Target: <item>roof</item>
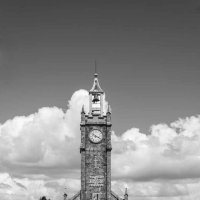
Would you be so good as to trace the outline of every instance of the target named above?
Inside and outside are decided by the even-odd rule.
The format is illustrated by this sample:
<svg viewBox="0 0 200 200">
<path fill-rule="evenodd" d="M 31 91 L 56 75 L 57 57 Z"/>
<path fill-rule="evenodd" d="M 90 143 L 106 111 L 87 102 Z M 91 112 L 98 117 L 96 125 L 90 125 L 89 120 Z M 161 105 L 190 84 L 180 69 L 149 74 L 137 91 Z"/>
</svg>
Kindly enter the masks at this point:
<svg viewBox="0 0 200 200">
<path fill-rule="evenodd" d="M 74 197 L 69 198 L 69 200 L 80 200 L 80 191 L 73 196 Z"/>
<path fill-rule="evenodd" d="M 90 91 L 88 92 L 93 93 L 104 93 L 100 86 L 98 79 L 98 75 L 96 72 L 94 75 L 94 80 L 93 85 Z"/>
<path fill-rule="evenodd" d="M 114 200 L 122 200 L 124 199 L 120 197 L 112 191 L 111 192 L 111 199 Z"/>
</svg>

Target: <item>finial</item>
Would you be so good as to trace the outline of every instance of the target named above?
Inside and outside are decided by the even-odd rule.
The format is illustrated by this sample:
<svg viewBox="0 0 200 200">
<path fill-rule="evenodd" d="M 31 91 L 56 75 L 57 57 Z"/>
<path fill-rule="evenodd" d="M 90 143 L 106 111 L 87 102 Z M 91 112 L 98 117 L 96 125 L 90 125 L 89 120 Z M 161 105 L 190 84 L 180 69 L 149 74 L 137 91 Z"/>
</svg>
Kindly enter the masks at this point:
<svg viewBox="0 0 200 200">
<path fill-rule="evenodd" d="M 124 199 L 122 200 L 128 200 L 128 192 L 126 187 L 125 190 Z"/>
<path fill-rule="evenodd" d="M 85 114 L 84 106 L 83 104 L 81 113 L 84 113 Z"/>
<path fill-rule="evenodd" d="M 97 72 L 97 68 L 96 59 L 95 61 L 95 72 L 94 76 L 97 77 L 98 76 Z"/>
<path fill-rule="evenodd" d="M 111 108 L 109 104 L 108 103 L 107 113 L 111 113 Z"/>
<path fill-rule="evenodd" d="M 128 195 L 128 190 L 129 189 L 125 188 L 125 195 Z"/>
</svg>

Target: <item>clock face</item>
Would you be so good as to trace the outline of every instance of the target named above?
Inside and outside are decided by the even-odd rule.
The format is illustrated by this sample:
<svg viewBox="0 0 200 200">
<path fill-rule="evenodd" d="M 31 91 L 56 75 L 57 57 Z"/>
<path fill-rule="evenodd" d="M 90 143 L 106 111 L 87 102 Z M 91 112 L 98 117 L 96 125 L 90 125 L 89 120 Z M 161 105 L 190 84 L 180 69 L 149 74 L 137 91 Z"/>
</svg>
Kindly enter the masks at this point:
<svg viewBox="0 0 200 200">
<path fill-rule="evenodd" d="M 101 131 L 94 129 L 96 130 L 92 130 L 89 134 L 89 137 L 92 142 L 97 143 L 98 143 L 102 140 L 103 136 L 101 132 Z"/>
</svg>

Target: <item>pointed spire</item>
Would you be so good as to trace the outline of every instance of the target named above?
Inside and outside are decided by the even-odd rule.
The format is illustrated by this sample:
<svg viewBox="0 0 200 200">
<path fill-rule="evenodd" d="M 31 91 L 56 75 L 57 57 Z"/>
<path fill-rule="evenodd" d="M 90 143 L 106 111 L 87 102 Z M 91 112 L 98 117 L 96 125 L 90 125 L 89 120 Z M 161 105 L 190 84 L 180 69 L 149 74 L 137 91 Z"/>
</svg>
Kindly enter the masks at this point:
<svg viewBox="0 0 200 200">
<path fill-rule="evenodd" d="M 85 114 L 84 105 L 82 107 L 81 113 Z"/>
<path fill-rule="evenodd" d="M 94 80 L 93 85 L 90 91 L 90 92 L 94 93 L 92 92 L 103 93 L 104 93 L 100 86 L 98 79 L 98 75 L 96 72 L 94 75 Z"/>
</svg>

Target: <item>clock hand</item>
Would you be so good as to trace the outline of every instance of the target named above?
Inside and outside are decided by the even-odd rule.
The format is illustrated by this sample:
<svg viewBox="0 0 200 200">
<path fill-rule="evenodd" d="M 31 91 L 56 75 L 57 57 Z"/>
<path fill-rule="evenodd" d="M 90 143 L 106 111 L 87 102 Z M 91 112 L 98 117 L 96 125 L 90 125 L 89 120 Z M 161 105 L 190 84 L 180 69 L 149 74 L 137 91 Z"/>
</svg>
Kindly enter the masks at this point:
<svg viewBox="0 0 200 200">
<path fill-rule="evenodd" d="M 101 139 L 99 136 L 95 135 L 95 137 Z"/>
</svg>

